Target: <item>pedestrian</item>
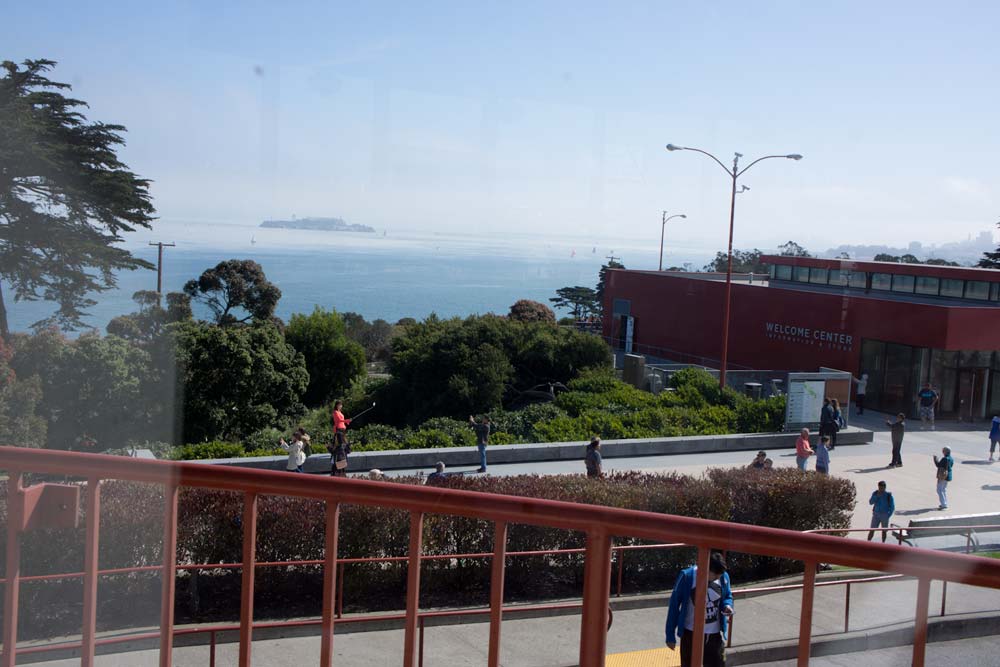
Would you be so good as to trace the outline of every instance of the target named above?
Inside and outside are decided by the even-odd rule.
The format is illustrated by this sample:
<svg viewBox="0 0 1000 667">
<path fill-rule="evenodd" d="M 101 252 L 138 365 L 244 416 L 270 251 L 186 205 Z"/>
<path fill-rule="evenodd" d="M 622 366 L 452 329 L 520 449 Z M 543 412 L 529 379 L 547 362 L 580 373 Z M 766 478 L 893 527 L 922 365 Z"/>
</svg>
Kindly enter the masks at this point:
<svg viewBox="0 0 1000 667">
<path fill-rule="evenodd" d="M 773 460 L 769 458 L 766 458 L 763 463 L 763 465 L 762 469 L 765 470 L 772 470 L 773 468 Z"/>
<path fill-rule="evenodd" d="M 733 616 L 733 597 L 725 560 L 720 553 L 713 553 L 709 562 L 709 578 L 705 611 L 703 665 L 713 667 L 724 667 L 728 620 Z M 677 634 L 680 629 L 680 667 L 692 667 L 691 657 L 693 637 L 697 572 L 697 566 L 691 566 L 681 571 L 674 585 L 669 602 L 665 630 L 667 647 L 674 651 L 677 645 Z"/>
<path fill-rule="evenodd" d="M 385 479 L 384 473 L 378 468 L 374 468 L 369 471 L 368 476 L 369 480 L 376 481 L 384 481 Z"/>
<path fill-rule="evenodd" d="M 891 427 L 892 454 L 890 463 L 887 467 L 891 468 L 902 467 L 901 452 L 901 448 L 905 432 L 905 417 L 904 413 L 898 413 L 895 422 L 890 422 L 886 419 L 886 425 Z"/>
<path fill-rule="evenodd" d="M 585 460 L 585 464 L 588 478 L 603 478 L 602 465 L 602 458 L 600 452 L 600 437 L 594 436 L 591 440 L 586 449 Z"/>
<path fill-rule="evenodd" d="M 490 420 L 484 415 L 480 423 L 477 423 L 471 414 L 468 421 L 475 432 L 480 461 L 479 473 L 485 473 L 487 469 L 487 464 L 486 449 L 488 445 L 490 430 Z"/>
<path fill-rule="evenodd" d="M 805 471 L 807 467 L 808 458 L 814 454 L 814 452 L 810 445 L 809 438 L 810 433 L 808 428 L 802 428 L 800 435 L 795 444 L 796 450 L 796 464 L 799 469 Z"/>
<path fill-rule="evenodd" d="M 303 435 L 300 430 L 296 430 L 291 437 L 291 442 L 287 443 L 282 437 L 279 441 L 280 446 L 289 453 L 288 459 L 286 465 L 286 470 L 292 472 L 302 473 L 304 464 L 306 457 L 304 450 L 305 444 L 303 440 Z"/>
<path fill-rule="evenodd" d="M 857 388 L 855 396 L 855 402 L 858 415 L 863 415 L 864 413 L 866 389 L 867 387 L 869 377 L 867 373 L 862 373 L 860 378 L 852 378 L 853 383 L 857 384 Z"/>
<path fill-rule="evenodd" d="M 445 478 L 445 463 L 439 460 L 435 465 L 435 471 L 429 474 L 426 479 L 426 483 L 428 484 L 442 480 Z"/>
<path fill-rule="evenodd" d="M 939 510 L 944 510 L 948 508 L 947 489 L 948 484 L 952 479 L 952 470 L 954 462 L 949 447 L 942 447 L 942 458 L 939 459 L 936 455 L 933 457 L 936 468 L 937 488 L 937 493 L 940 501 Z"/>
<path fill-rule="evenodd" d="M 841 429 L 846 426 L 846 421 L 842 413 L 838 398 L 831 398 L 831 406 L 833 410 L 834 416 L 832 427 L 832 431 L 829 435 L 831 440 L 829 448 L 831 450 L 835 449 L 837 441 L 837 435 Z"/>
<path fill-rule="evenodd" d="M 830 436 L 822 436 L 815 451 L 816 459 L 816 471 L 821 474 L 828 475 L 830 462 L 829 448 Z"/>
<path fill-rule="evenodd" d="M 820 421 L 819 436 L 833 436 L 835 425 L 835 414 L 830 397 L 825 397 L 823 401 L 823 405 L 820 416 Z"/>
<path fill-rule="evenodd" d="M 756 456 L 748 467 L 752 469 L 757 469 L 759 470 L 764 468 L 765 462 L 767 460 L 767 456 L 765 451 L 762 450 L 757 452 Z"/>
<path fill-rule="evenodd" d="M 348 457 L 351 451 L 350 444 L 346 434 L 347 427 L 351 424 L 351 419 L 345 417 L 342 411 L 343 407 L 343 401 L 337 400 L 334 405 L 332 417 L 334 436 L 332 445 L 328 447 L 331 454 L 331 476 L 347 477 Z"/>
<path fill-rule="evenodd" d="M 990 443 L 990 452 L 989 461 L 994 461 L 994 454 L 1000 441 L 1000 416 L 993 416 L 991 428 L 989 435 Z"/>
<path fill-rule="evenodd" d="M 877 490 L 872 493 L 869 502 L 872 507 L 872 517 L 870 527 L 871 529 L 866 540 L 871 541 L 877 528 L 889 528 L 889 521 L 895 510 L 894 499 L 891 492 L 886 491 L 886 481 L 879 481 L 877 485 Z M 882 530 L 882 543 L 886 542 L 888 530 Z"/>
<path fill-rule="evenodd" d="M 935 430 L 935 410 L 940 398 L 938 393 L 932 388 L 930 382 L 924 384 L 922 390 L 918 393 L 919 405 L 919 416 L 922 422 L 921 427 L 922 430 L 926 428 L 926 424 L 929 422 L 931 430 Z"/>
</svg>

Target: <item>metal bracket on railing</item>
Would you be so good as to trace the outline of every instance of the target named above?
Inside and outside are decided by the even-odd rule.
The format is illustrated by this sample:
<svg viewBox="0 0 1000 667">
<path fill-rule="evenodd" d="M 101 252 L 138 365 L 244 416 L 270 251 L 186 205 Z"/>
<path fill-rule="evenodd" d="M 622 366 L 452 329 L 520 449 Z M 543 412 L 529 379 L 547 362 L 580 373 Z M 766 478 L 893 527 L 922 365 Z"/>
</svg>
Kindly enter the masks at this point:
<svg viewBox="0 0 1000 667">
<path fill-rule="evenodd" d="M 21 532 L 44 528 L 76 528 L 79 524 L 80 486 L 42 483 L 22 490 L 23 502 L 23 521 L 20 527 Z"/>
</svg>

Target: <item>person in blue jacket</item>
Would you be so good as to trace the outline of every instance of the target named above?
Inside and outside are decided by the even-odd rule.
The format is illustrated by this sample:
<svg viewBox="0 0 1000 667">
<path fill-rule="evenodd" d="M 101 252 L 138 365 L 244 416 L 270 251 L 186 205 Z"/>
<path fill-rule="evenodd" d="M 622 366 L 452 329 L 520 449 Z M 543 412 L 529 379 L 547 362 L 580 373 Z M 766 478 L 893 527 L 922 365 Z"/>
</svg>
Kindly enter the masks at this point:
<svg viewBox="0 0 1000 667">
<path fill-rule="evenodd" d="M 952 471 L 954 463 L 950 447 L 942 447 L 942 456 L 940 459 L 935 455 L 933 459 L 937 470 L 936 474 L 937 482 L 937 492 L 940 503 L 939 510 L 943 510 L 948 509 L 947 487 L 948 483 L 952 481 Z"/>
<path fill-rule="evenodd" d="M 991 428 L 989 435 L 990 445 L 990 452 L 989 461 L 994 461 L 994 455 L 998 445 L 1000 442 L 1000 416 L 993 416 Z"/>
<path fill-rule="evenodd" d="M 733 615 L 733 598 L 726 564 L 721 554 L 713 553 L 709 563 L 709 582 L 707 594 L 704 638 L 703 665 L 707 667 L 724 667 L 728 619 Z M 691 654 L 693 637 L 697 566 L 691 566 L 681 571 L 677 579 L 670 597 L 665 630 L 667 647 L 672 650 L 676 649 L 678 631 L 680 631 L 680 655 L 682 667 L 691 667 Z"/>
</svg>

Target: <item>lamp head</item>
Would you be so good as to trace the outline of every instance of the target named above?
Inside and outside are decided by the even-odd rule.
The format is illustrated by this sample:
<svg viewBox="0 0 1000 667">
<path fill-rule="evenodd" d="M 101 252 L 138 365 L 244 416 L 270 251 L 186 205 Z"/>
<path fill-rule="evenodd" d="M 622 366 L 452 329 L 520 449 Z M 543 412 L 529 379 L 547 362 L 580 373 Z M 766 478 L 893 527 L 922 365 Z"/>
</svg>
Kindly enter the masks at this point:
<svg viewBox="0 0 1000 667">
<path fill-rule="evenodd" d="M 797 161 L 802 159 L 804 157 L 800 154 L 790 154 L 785 156 L 788 159 L 796 160 Z"/>
<path fill-rule="evenodd" d="M 683 150 L 683 148 L 679 146 L 672 144 L 667 144 L 665 149 L 671 152 L 681 150 Z"/>
<path fill-rule="evenodd" d="M 684 214 L 679 214 L 679 217 L 682 218 L 686 219 L 687 216 Z"/>
</svg>

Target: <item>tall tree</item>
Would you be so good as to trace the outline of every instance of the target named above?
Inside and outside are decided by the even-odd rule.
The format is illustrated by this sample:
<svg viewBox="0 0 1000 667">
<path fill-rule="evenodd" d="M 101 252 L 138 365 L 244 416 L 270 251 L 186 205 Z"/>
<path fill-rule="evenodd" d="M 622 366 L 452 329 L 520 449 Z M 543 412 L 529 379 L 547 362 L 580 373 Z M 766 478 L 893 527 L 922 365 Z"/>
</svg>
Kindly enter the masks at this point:
<svg viewBox="0 0 1000 667">
<path fill-rule="evenodd" d="M 167 324 L 191 319 L 192 315 L 189 296 L 183 293 L 171 292 L 166 295 L 167 308 L 163 308 L 160 303 L 160 296 L 156 291 L 141 290 L 133 293 L 133 299 L 140 308 L 137 312 L 113 318 L 106 327 L 108 333 L 141 344 L 151 343 L 162 334 Z"/>
<path fill-rule="evenodd" d="M 791 240 L 783 244 L 779 245 L 778 249 L 781 256 L 794 257 L 811 257 L 811 254 L 803 247 L 797 243 Z"/>
<path fill-rule="evenodd" d="M 253 321 L 258 323 L 271 320 L 281 295 L 281 290 L 267 279 L 261 266 L 256 261 L 231 259 L 220 263 L 213 268 L 205 270 L 198 279 L 189 280 L 184 286 L 184 293 L 191 298 L 206 304 L 213 313 L 216 323 L 223 326 Z"/>
<path fill-rule="evenodd" d="M 549 299 L 553 303 L 554 308 L 570 310 L 577 319 L 581 319 L 598 311 L 598 305 L 597 294 L 595 290 L 584 286 L 563 287 L 557 290 L 557 296 Z"/>
<path fill-rule="evenodd" d="M 766 273 L 769 267 L 761 261 L 763 252 L 756 248 L 752 250 L 733 250 L 733 273 Z M 710 272 L 724 273 L 727 271 L 728 259 L 727 253 L 719 251 L 713 260 L 704 267 L 703 271 Z"/>
<path fill-rule="evenodd" d="M 285 341 L 303 355 L 309 376 L 309 382 L 302 400 L 309 408 L 323 405 L 346 393 L 356 378 L 363 377 L 365 373 L 365 351 L 361 344 L 347 338 L 343 321 L 337 312 L 316 306 L 311 315 L 293 314 L 285 331 Z"/>
<path fill-rule="evenodd" d="M 44 299 L 59 304 L 56 313 L 34 325 L 57 324 L 70 330 L 80 327 L 87 308 L 97 303 L 88 295 L 115 287 L 117 271 L 152 267 L 117 244 L 136 227 L 150 228 L 154 210 L 148 190 L 149 181 L 134 174 L 116 156 L 123 143 L 124 126 L 88 121 L 79 110 L 87 105 L 82 101 L 64 96 L 61 91 L 70 89 L 68 84 L 51 81 L 44 74 L 56 64 L 49 60 L 25 60 L 21 67 L 7 60 L 0 64 L 4 74 L 0 79 L 0 336 L 9 337 L 9 323 L 2 289 L 9 289 L 15 301 Z"/>
<path fill-rule="evenodd" d="M 598 310 L 601 310 L 603 306 L 603 298 L 606 282 L 607 273 L 609 269 L 625 269 L 624 264 L 613 259 L 609 259 L 608 263 L 602 266 L 599 272 L 599 277 L 595 292 L 596 292 L 596 301 Z"/>
<path fill-rule="evenodd" d="M 536 301 L 525 299 L 520 299 L 511 306 L 508 315 L 509 319 L 524 322 L 540 322 L 554 325 L 557 322 L 553 311 L 547 306 Z"/>
</svg>

